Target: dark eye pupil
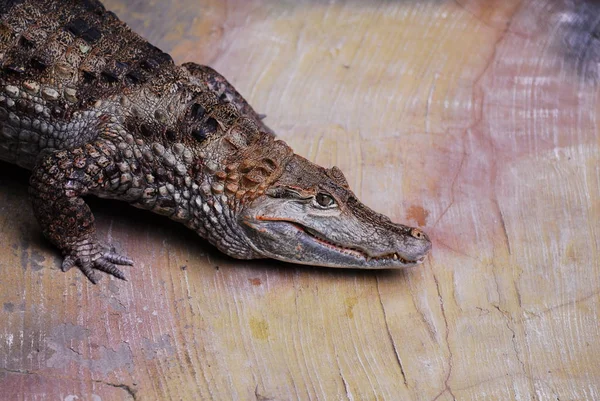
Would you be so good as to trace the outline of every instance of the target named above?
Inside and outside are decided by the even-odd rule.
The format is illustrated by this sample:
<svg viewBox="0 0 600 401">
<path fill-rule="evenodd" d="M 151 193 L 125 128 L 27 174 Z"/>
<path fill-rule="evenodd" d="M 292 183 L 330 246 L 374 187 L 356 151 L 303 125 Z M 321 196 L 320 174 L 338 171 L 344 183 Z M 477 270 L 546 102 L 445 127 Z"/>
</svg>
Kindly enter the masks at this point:
<svg viewBox="0 0 600 401">
<path fill-rule="evenodd" d="M 334 201 L 332 197 L 328 195 L 320 193 L 316 195 L 316 200 L 318 204 L 324 207 L 328 207 L 333 205 Z"/>
</svg>

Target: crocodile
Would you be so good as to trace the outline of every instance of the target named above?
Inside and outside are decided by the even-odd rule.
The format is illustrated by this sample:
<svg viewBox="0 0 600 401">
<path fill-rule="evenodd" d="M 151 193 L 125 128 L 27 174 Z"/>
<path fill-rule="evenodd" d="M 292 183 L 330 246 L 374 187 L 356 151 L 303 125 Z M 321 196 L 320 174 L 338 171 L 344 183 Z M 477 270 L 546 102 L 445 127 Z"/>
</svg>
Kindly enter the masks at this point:
<svg viewBox="0 0 600 401">
<path fill-rule="evenodd" d="M 406 267 L 422 263 L 432 247 L 430 239 L 421 229 L 395 223 L 361 203 L 351 189 L 339 167 L 323 168 L 294 153 L 286 143 L 276 137 L 263 120 L 230 83 L 212 68 L 194 63 L 175 64 L 171 57 L 137 34 L 97 0 L 0 0 L 0 160 L 31 170 L 29 193 L 33 211 L 44 235 L 63 254 L 62 271 L 77 266 L 93 284 L 105 273 L 125 280 L 122 268 L 134 262 L 98 239 L 93 215 L 83 197 L 92 196 L 119 200 L 181 222 L 229 256 L 240 259 L 270 258 L 293 263 L 329 267 L 370 269 Z"/>
</svg>

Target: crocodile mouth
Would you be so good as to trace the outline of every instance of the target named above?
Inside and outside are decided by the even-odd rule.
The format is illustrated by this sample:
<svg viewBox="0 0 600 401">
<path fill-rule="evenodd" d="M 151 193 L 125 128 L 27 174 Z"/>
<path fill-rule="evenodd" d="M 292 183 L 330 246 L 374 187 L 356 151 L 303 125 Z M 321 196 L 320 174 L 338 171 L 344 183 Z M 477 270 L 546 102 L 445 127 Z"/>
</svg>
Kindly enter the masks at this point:
<svg viewBox="0 0 600 401">
<path fill-rule="evenodd" d="M 372 255 L 362 248 L 345 245 L 332 241 L 326 238 L 317 231 L 300 223 L 284 219 L 261 216 L 257 216 L 255 219 L 262 223 L 279 225 L 280 229 L 284 231 L 290 230 L 301 234 L 297 239 L 299 246 L 303 246 L 309 252 L 320 249 L 322 253 L 329 252 L 338 256 L 333 263 L 325 263 L 321 258 L 320 263 L 323 266 L 336 267 L 342 267 L 346 266 L 377 268 L 400 267 L 407 267 L 416 265 L 421 263 L 425 260 L 426 254 L 415 259 L 412 259 L 399 252 L 392 252 L 376 255 Z M 293 262 L 298 263 L 313 264 L 308 260 L 300 260 L 294 258 Z M 279 259 L 288 259 L 275 255 L 270 256 Z M 288 230 L 285 229 L 286 225 Z"/>
<path fill-rule="evenodd" d="M 397 252 L 392 252 L 385 254 L 373 256 L 361 249 L 356 247 L 345 246 L 327 239 L 320 235 L 317 231 L 297 223 L 291 222 L 287 223 L 294 225 L 297 229 L 302 231 L 315 241 L 326 247 L 335 251 L 349 255 L 366 261 L 367 262 L 387 262 L 400 263 L 404 265 L 413 265 L 422 263 L 426 257 L 423 256 L 415 260 L 411 260 L 407 259 Z"/>
</svg>

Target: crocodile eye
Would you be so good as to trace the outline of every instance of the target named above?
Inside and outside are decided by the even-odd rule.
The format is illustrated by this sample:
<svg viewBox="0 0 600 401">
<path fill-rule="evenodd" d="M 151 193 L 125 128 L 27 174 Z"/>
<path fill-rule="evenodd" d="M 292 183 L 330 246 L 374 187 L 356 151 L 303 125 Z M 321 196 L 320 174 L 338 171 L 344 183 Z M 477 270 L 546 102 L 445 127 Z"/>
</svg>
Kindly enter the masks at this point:
<svg viewBox="0 0 600 401">
<path fill-rule="evenodd" d="M 319 206 L 325 208 L 329 208 L 333 207 L 337 204 L 336 203 L 333 197 L 327 194 L 323 193 L 318 193 L 315 198 L 316 201 Z"/>
</svg>

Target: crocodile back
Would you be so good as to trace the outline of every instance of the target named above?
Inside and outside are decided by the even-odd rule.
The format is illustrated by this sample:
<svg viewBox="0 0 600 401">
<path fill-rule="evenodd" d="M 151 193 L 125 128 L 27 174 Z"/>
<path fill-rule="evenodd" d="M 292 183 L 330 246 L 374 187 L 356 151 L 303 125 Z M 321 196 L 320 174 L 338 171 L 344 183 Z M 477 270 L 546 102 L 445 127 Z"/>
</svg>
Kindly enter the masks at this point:
<svg viewBox="0 0 600 401">
<path fill-rule="evenodd" d="M 3 0 L 0 4 L 0 61 L 6 81 L 17 86 L 27 80 L 60 87 L 65 95 L 58 104 L 65 113 L 75 110 L 116 93 L 123 93 L 127 87 L 134 87 L 149 81 L 159 73 L 163 74 L 174 67 L 173 61 L 169 55 L 152 45 L 117 18 L 115 14 L 106 10 L 100 2 L 93 0 L 41 0 L 33 1 Z"/>
<path fill-rule="evenodd" d="M 86 128 L 94 124 L 93 105 L 106 99 L 138 92 L 143 88 L 160 94 L 166 83 L 175 81 L 178 72 L 171 57 L 134 32 L 96 0 L 0 0 L 0 159 L 31 168 L 39 152 L 44 148 L 61 148 L 78 145 L 91 139 L 97 132 Z"/>
</svg>

